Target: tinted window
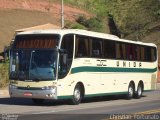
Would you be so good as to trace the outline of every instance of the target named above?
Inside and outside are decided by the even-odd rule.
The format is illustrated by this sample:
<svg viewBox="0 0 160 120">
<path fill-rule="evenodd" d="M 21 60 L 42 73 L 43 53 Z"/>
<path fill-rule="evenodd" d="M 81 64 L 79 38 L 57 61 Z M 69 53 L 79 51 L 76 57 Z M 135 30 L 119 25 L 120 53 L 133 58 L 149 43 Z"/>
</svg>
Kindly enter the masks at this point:
<svg viewBox="0 0 160 120">
<path fill-rule="evenodd" d="M 75 52 L 75 56 L 78 57 L 89 57 L 98 58 L 115 59 L 125 60 L 138 61 L 145 61 L 149 62 L 154 61 L 157 59 L 156 50 L 156 48 L 147 46 L 143 46 L 141 45 L 128 43 L 115 41 L 102 39 L 100 38 L 95 38 L 87 36 L 83 36 L 77 35 L 76 37 Z"/>
<path fill-rule="evenodd" d="M 126 44 L 124 43 L 116 43 L 116 58 L 119 59 L 126 59 Z"/>
<path fill-rule="evenodd" d="M 91 39 L 92 43 L 92 48 L 91 46 L 92 50 L 91 48 L 92 53 L 91 56 L 94 57 L 102 57 L 102 40 L 101 39 L 93 38 Z"/>
<path fill-rule="evenodd" d="M 136 52 L 136 45 L 132 44 L 127 44 L 126 48 L 127 52 L 127 59 L 130 60 L 136 60 L 136 55 L 137 57 Z"/>
<path fill-rule="evenodd" d="M 75 51 L 75 56 L 78 57 L 89 57 L 90 56 L 89 53 L 90 55 L 89 46 L 89 38 L 84 36 L 78 36 L 77 34 L 76 38 Z"/>
<path fill-rule="evenodd" d="M 104 40 L 104 56 L 105 58 L 109 58 L 110 59 L 115 58 L 115 42 L 114 41 Z"/>
<path fill-rule="evenodd" d="M 156 48 L 151 48 L 151 61 L 155 61 L 157 58 Z"/>
</svg>

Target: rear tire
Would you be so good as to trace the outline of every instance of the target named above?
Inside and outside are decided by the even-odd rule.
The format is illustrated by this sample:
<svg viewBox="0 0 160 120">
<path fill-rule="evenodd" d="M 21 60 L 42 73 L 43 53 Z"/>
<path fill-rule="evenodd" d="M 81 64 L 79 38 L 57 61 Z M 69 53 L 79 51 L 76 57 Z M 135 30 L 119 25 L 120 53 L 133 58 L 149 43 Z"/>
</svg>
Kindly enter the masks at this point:
<svg viewBox="0 0 160 120">
<path fill-rule="evenodd" d="M 128 88 L 127 99 L 129 100 L 133 98 L 134 94 L 134 85 L 131 83 L 130 83 Z"/>
<path fill-rule="evenodd" d="M 135 99 L 136 97 L 137 99 L 141 98 L 143 93 L 143 89 L 142 84 L 138 84 L 137 90 L 135 95 Z"/>
<path fill-rule="evenodd" d="M 33 103 L 36 104 L 42 104 L 44 101 L 44 99 L 34 99 L 36 98 L 32 99 Z"/>
<path fill-rule="evenodd" d="M 76 105 L 78 105 L 81 101 L 83 96 L 82 95 L 82 90 L 80 85 L 78 83 L 75 87 L 73 94 L 72 101 L 71 99 L 71 104 Z"/>
</svg>

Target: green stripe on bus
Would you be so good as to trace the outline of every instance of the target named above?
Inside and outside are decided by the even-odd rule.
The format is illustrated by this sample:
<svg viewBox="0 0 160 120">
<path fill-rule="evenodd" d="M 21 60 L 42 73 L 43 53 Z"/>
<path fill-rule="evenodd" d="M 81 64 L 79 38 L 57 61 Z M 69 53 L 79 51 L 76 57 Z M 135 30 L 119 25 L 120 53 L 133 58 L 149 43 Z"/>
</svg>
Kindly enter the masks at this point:
<svg viewBox="0 0 160 120">
<path fill-rule="evenodd" d="M 103 96 L 116 95 L 121 95 L 129 93 L 126 91 L 123 92 L 118 92 L 104 93 L 91 94 L 87 94 L 83 97 L 89 98 L 87 97 L 96 97 Z M 73 97 L 73 95 L 69 95 L 65 96 L 58 96 L 58 99 L 72 99 Z M 154 90 L 144 90 L 144 92 L 149 92 Z"/>
<path fill-rule="evenodd" d="M 85 97 L 96 97 L 101 96 L 114 95 L 118 95 L 127 94 L 129 92 L 125 91 L 127 92 L 116 92 L 108 93 L 104 93 L 92 94 L 85 95 Z"/>
<path fill-rule="evenodd" d="M 74 96 L 72 95 L 69 95 L 65 96 L 58 96 L 58 99 L 70 99 Z"/>
<path fill-rule="evenodd" d="M 94 97 L 103 96 L 112 95 L 116 95 L 127 94 L 129 92 L 126 91 L 124 92 L 118 92 L 106 93 L 102 93 L 92 94 L 88 94 L 83 97 Z M 65 96 L 58 96 L 58 99 L 72 99 L 73 97 L 73 95 L 69 95 Z"/>
<path fill-rule="evenodd" d="M 83 67 L 78 67 L 72 68 L 71 72 L 72 74 L 82 72 L 135 72 L 148 73 L 152 73 L 157 71 L 157 67 L 155 68 L 150 68 L 152 69 L 146 68 L 125 68 L 111 67 L 99 67 L 85 66 L 81 66 Z"/>
<path fill-rule="evenodd" d="M 92 97 L 107 96 L 110 95 L 124 95 L 128 93 L 128 91 L 123 91 L 125 92 L 118 92 L 104 93 L 91 94 L 87 94 L 84 96 L 85 98 Z M 73 97 L 73 95 L 68 95 L 64 96 L 58 96 L 58 99 L 72 99 Z M 154 90 L 152 90 L 144 90 L 144 92 L 150 92 Z"/>
</svg>

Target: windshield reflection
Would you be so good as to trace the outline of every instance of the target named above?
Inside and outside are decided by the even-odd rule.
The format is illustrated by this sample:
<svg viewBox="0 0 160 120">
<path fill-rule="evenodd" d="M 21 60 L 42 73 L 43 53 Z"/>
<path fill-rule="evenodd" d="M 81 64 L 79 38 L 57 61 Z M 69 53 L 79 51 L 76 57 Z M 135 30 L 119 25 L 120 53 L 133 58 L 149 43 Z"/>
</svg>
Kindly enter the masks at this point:
<svg viewBox="0 0 160 120">
<path fill-rule="evenodd" d="M 55 80 L 56 76 L 55 77 L 56 69 L 56 62 L 57 62 L 56 58 L 57 55 L 55 50 L 26 50 L 22 49 L 24 50 L 15 50 L 11 51 L 11 55 L 10 72 L 10 79 L 19 80 L 32 80 L 36 81 L 47 80 Z"/>
</svg>

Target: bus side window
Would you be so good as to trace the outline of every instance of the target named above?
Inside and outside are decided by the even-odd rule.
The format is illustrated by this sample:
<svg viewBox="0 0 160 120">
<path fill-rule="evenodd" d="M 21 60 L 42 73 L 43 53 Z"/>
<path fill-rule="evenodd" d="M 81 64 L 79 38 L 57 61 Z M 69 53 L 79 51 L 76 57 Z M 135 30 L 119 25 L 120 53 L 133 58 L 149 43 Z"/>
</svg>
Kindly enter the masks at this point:
<svg viewBox="0 0 160 120">
<path fill-rule="evenodd" d="M 123 59 L 121 60 L 126 59 L 126 47 L 124 43 L 116 43 L 116 59 Z"/>
<path fill-rule="evenodd" d="M 152 60 L 151 55 L 151 47 L 145 47 L 145 51 L 147 51 L 145 54 L 145 61 L 151 62 L 151 58 Z"/>
<path fill-rule="evenodd" d="M 89 41 L 87 37 L 83 36 L 78 36 L 77 34 L 76 39 L 76 45 L 75 50 L 76 48 L 75 53 L 75 57 L 89 57 L 89 42 L 88 44 Z"/>
<path fill-rule="evenodd" d="M 130 60 L 136 60 L 137 59 L 136 56 L 137 58 L 136 51 L 136 45 L 128 44 L 127 45 L 127 59 Z"/>
<path fill-rule="evenodd" d="M 138 61 L 141 61 L 141 47 L 139 46 L 137 46 L 136 51 L 136 56 Z"/>
<path fill-rule="evenodd" d="M 154 61 L 158 58 L 157 57 L 156 48 L 151 48 L 151 60 Z"/>
<path fill-rule="evenodd" d="M 116 55 L 115 54 L 116 51 L 114 50 L 116 50 L 115 43 L 114 41 L 104 40 L 104 47 L 103 45 L 104 51 L 104 58 L 113 59 L 115 59 Z"/>
<path fill-rule="evenodd" d="M 140 49 L 140 59 L 141 61 L 145 61 L 145 50 L 143 46 L 141 46 Z"/>
<path fill-rule="evenodd" d="M 67 54 L 68 54 L 68 58 L 71 59 L 72 59 L 73 55 L 73 42 L 74 38 L 73 35 L 65 35 L 63 38 L 61 46 L 61 49 L 66 50 Z"/>
<path fill-rule="evenodd" d="M 92 54 L 91 52 L 92 55 L 90 56 L 95 57 L 102 57 L 102 40 L 100 39 L 93 38 L 92 41 Z"/>
</svg>

